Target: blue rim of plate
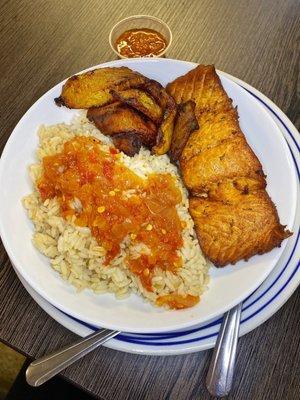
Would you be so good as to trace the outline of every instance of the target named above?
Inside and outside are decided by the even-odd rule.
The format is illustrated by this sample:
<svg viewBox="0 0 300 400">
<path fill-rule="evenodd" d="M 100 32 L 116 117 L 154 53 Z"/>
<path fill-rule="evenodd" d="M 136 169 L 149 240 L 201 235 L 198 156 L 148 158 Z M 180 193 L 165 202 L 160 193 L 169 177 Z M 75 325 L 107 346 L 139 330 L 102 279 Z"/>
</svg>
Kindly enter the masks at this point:
<svg viewBox="0 0 300 400">
<path fill-rule="evenodd" d="M 143 333 L 138 334 L 132 333 L 121 333 L 113 338 L 116 340 L 128 343 L 150 346 L 173 346 L 199 342 L 213 337 L 217 337 L 220 325 L 222 321 L 222 317 L 200 326 L 186 330 L 163 333 L 153 333 L 149 334 Z M 279 280 L 287 269 L 299 243 L 300 233 L 300 229 L 298 229 L 297 236 L 295 242 L 288 259 L 284 266 L 265 290 L 255 299 L 251 301 L 254 294 L 258 291 L 260 287 L 245 299 L 242 311 L 244 312 L 249 309 L 265 296 Z M 242 325 L 260 313 L 279 296 L 293 278 L 300 266 L 300 262 L 299 260 L 295 267 L 286 280 L 273 296 L 251 314 L 244 318 L 242 316 L 241 325 Z M 282 125 L 285 129 L 287 133 L 294 143 L 299 152 L 300 148 L 291 131 L 277 113 L 263 100 L 253 92 L 239 84 L 244 90 L 254 97 L 268 109 Z M 217 328 L 213 333 L 206 335 L 194 338 L 169 342 L 164 341 L 166 340 L 179 338 L 202 331 L 209 328 L 213 328 Z M 93 331 L 99 330 L 99 328 L 86 323 L 66 313 L 55 307 L 59 311 L 67 317 Z M 299 168 L 292 150 L 287 140 L 286 141 L 290 152 L 297 172 L 298 182 L 300 182 L 300 173 Z"/>
</svg>

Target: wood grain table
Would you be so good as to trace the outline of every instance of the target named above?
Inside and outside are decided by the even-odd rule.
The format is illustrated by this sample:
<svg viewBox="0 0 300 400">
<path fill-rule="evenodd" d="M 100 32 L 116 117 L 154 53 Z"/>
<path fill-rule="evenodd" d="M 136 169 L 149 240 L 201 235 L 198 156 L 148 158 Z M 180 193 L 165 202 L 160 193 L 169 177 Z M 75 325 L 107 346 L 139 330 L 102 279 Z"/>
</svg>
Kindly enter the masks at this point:
<svg viewBox="0 0 300 400">
<path fill-rule="evenodd" d="M 84 0 L 0 0 L 0 23 L 0 95 L 0 145 L 2 149 L 14 126 L 29 107 L 46 91 L 64 78 L 89 66 L 114 59 L 114 55 L 108 44 L 108 33 L 113 24 L 123 17 L 135 14 L 151 14 L 160 17 L 169 24 L 173 32 L 174 40 L 168 57 L 204 63 L 214 63 L 218 68 L 246 81 L 270 97 L 299 128 L 299 83 L 298 79 L 299 51 L 300 3 L 296 0 L 200 0 L 130 0 L 116 1 Z M 65 378 L 101 399 L 109 400 L 118 399 L 152 399 L 210 399 L 205 389 L 205 379 L 211 351 L 182 356 L 164 357 L 138 356 L 100 348 L 63 372 Z M 300 324 L 299 320 L 300 298 L 298 290 L 277 314 L 261 326 L 241 339 L 237 361 L 235 386 L 229 398 L 241 400 L 280 399 L 299 399 Z M 16 277 L 3 247 L 0 251 L 0 339 L 30 357 L 37 357 L 73 341 L 76 337 L 53 320 L 31 299 Z"/>
</svg>

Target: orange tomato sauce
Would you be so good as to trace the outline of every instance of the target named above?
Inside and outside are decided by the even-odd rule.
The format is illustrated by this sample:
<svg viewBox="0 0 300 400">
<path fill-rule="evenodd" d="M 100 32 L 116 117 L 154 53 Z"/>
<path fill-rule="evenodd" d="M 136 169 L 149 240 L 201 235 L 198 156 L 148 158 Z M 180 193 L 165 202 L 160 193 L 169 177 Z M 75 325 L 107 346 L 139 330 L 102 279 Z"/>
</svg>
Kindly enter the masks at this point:
<svg viewBox="0 0 300 400">
<path fill-rule="evenodd" d="M 149 254 L 143 254 L 138 258 L 134 258 L 129 254 L 126 259 L 126 263 L 132 272 L 140 277 L 143 286 L 149 291 L 153 291 L 152 284 L 153 271 L 156 266 L 164 270 L 176 271 L 182 264 L 182 258 L 176 253 L 183 245 L 182 235 L 183 225 L 177 213 L 176 207 L 182 200 L 181 194 L 175 183 L 175 179 L 169 174 L 151 174 L 144 180 L 119 161 L 118 150 L 112 147 L 109 152 L 102 150 L 100 146 L 101 142 L 91 137 L 79 136 L 64 143 L 63 152 L 42 158 L 43 172 L 37 185 L 43 201 L 56 196 L 60 204 L 61 215 L 65 218 L 75 215 L 75 222 L 78 226 L 89 227 L 97 242 L 106 249 L 106 255 L 105 264 L 108 265 L 120 252 L 120 246 L 125 238 L 129 237 L 132 244 L 144 244 L 150 249 Z M 168 298 L 161 301 L 175 308 L 184 308 L 185 303 L 179 307 L 180 300 L 178 296 L 174 299 Z M 77 209 L 74 205 L 74 198 L 77 205 Z"/>
<path fill-rule="evenodd" d="M 182 309 L 191 307 L 195 305 L 199 302 L 199 296 L 194 296 L 187 294 L 189 295 L 183 296 L 175 293 L 167 295 L 159 296 L 156 302 L 158 306 L 168 305 L 170 309 Z"/>
<path fill-rule="evenodd" d="M 119 54 L 125 57 L 149 57 L 158 55 L 164 51 L 167 45 L 166 39 L 158 32 L 154 30 L 146 28 L 141 29 L 134 29 L 128 30 L 121 34 L 116 41 L 116 47 Z"/>
</svg>

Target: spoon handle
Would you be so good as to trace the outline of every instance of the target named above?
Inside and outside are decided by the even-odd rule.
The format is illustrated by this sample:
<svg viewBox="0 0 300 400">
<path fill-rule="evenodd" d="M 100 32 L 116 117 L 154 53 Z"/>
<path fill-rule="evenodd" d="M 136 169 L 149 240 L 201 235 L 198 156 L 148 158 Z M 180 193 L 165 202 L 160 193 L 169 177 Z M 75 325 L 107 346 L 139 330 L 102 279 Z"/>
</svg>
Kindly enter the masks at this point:
<svg viewBox="0 0 300 400">
<path fill-rule="evenodd" d="M 119 331 L 114 331 L 106 329 L 100 329 L 94 333 L 67 346 L 49 355 L 44 356 L 32 362 L 28 367 L 26 371 L 26 379 L 28 384 L 32 386 L 39 386 L 44 383 L 70 365 L 99 346 L 106 342 L 106 341 L 120 333 Z"/>
<path fill-rule="evenodd" d="M 219 397 L 226 396 L 230 391 L 232 386 L 235 363 L 237 345 L 239 332 L 242 303 L 240 303 L 225 314 L 223 320 L 218 336 L 209 368 L 206 382 L 206 386 L 211 395 Z"/>
</svg>

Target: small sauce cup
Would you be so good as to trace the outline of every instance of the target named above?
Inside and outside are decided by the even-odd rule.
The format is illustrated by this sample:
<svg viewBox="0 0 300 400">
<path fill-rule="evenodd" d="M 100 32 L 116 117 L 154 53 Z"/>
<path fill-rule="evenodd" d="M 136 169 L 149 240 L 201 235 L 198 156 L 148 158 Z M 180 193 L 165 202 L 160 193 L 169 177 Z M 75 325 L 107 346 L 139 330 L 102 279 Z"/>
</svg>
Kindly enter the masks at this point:
<svg viewBox="0 0 300 400">
<path fill-rule="evenodd" d="M 124 59 L 129 57 L 120 54 L 117 48 L 116 43 L 119 37 L 126 31 L 134 29 L 145 29 L 145 28 L 154 30 L 161 34 L 165 38 L 166 42 L 166 46 L 162 52 L 152 57 L 164 57 L 172 42 L 172 33 L 168 25 L 164 22 L 158 18 L 152 16 L 144 15 L 135 15 L 126 18 L 120 21 L 115 25 L 113 27 L 109 35 L 109 42 L 112 50 L 119 58 Z"/>
</svg>

